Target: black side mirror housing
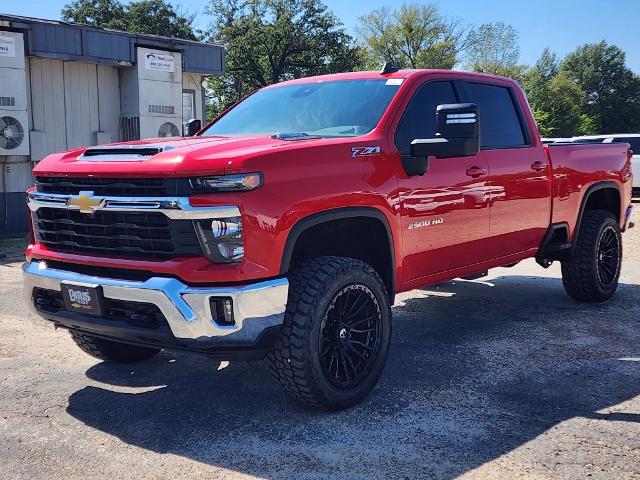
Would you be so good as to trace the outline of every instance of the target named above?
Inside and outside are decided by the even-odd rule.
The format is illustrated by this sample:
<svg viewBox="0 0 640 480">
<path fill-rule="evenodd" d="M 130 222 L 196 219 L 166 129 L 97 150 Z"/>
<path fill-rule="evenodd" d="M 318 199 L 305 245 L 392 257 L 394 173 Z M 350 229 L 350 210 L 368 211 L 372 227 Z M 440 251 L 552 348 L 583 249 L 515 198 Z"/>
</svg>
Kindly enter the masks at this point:
<svg viewBox="0 0 640 480">
<path fill-rule="evenodd" d="M 436 115 L 437 133 L 435 138 L 427 139 L 416 139 L 411 142 L 410 151 L 412 157 L 423 157 L 434 156 L 438 158 L 446 158 L 476 155 L 480 149 L 480 128 L 478 110 L 477 105 L 470 103 L 462 104 L 441 104 L 436 109 Z"/>
<path fill-rule="evenodd" d="M 186 123 L 185 130 L 185 136 L 194 136 L 197 132 L 201 130 L 202 126 L 202 124 L 201 120 L 197 119 L 191 119 Z"/>
</svg>

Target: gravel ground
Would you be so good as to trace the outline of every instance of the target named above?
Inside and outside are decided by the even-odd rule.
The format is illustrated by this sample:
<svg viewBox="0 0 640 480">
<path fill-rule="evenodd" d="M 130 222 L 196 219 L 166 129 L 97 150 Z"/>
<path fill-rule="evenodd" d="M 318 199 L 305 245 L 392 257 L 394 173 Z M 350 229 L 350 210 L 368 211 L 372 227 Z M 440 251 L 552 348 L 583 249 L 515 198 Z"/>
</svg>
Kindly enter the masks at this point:
<svg viewBox="0 0 640 480">
<path fill-rule="evenodd" d="M 497 269 L 480 281 L 456 281 L 400 295 L 394 308 L 394 338 L 388 364 L 378 387 L 365 402 L 349 411 L 333 414 L 310 412 L 289 404 L 271 382 L 263 363 L 219 363 L 202 357 L 164 352 L 151 360 L 134 366 L 111 366 L 80 353 L 64 330 L 55 330 L 26 311 L 21 298 L 20 249 L 12 242 L 0 242 L 0 292 L 0 479 L 41 479 L 306 478 L 569 478 L 640 479 L 640 227 L 625 234 L 625 261 L 620 289 L 615 298 L 605 305 L 581 305 L 564 295 L 557 265 L 543 271 L 530 260 L 510 269 Z"/>
</svg>

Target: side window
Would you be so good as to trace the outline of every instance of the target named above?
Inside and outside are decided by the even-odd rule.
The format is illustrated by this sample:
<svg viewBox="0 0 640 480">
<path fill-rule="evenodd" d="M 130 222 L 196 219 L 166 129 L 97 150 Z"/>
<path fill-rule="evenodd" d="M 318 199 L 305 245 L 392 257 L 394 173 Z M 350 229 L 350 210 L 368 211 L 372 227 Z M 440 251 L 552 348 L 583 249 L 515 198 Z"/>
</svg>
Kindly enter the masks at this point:
<svg viewBox="0 0 640 480">
<path fill-rule="evenodd" d="M 436 107 L 441 104 L 457 103 L 458 101 L 451 82 L 441 81 L 428 83 L 419 88 L 412 98 L 404 113 L 395 133 L 395 144 L 401 154 L 408 155 L 410 151 L 410 143 L 415 139 L 421 139 L 434 138 L 436 131 Z"/>
<path fill-rule="evenodd" d="M 495 85 L 465 82 L 465 88 L 469 102 L 475 103 L 478 107 L 480 120 L 481 144 L 482 149 L 505 148 L 521 146 L 526 144 L 522 124 L 509 88 Z"/>
</svg>

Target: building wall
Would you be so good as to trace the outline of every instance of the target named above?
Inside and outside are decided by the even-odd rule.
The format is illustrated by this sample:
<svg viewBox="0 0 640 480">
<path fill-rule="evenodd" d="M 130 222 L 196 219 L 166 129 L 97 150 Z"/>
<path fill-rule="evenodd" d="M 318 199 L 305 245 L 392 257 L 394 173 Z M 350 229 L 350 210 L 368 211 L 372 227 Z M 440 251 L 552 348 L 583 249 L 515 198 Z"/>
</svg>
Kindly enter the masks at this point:
<svg viewBox="0 0 640 480">
<path fill-rule="evenodd" d="M 195 104 L 196 114 L 195 118 L 200 119 L 203 123 L 203 125 L 206 121 L 205 115 L 203 111 L 203 104 L 204 100 L 202 94 L 203 94 L 202 81 L 202 76 L 196 74 L 186 73 L 183 76 L 183 90 L 194 90 L 195 94 Z"/>
<path fill-rule="evenodd" d="M 118 69 L 112 66 L 38 58 L 29 58 L 27 68 L 27 84 L 28 90 L 31 155 L 0 157 L 1 176 L 0 187 L 0 211 L 5 215 L 0 224 L 0 234 L 13 234 L 28 231 L 28 214 L 23 192 L 33 184 L 31 172 L 33 163 L 38 161 L 48 154 L 76 147 L 118 141 L 118 126 L 120 114 L 120 102 Z"/>
<path fill-rule="evenodd" d="M 31 96 L 32 160 L 37 161 L 50 153 L 72 148 L 96 144 L 100 133 L 100 140 L 117 141 L 120 112 L 120 103 L 118 69 L 114 67 L 89 63 L 30 58 Z"/>
<path fill-rule="evenodd" d="M 0 156 L 0 213 L 4 216 L 0 220 L 0 234 L 25 233 L 28 229 L 28 211 L 23 192 L 34 184 L 31 173 L 32 165 L 51 153 L 78 147 L 119 141 L 119 119 L 127 104 L 121 110 L 121 89 L 124 69 L 120 67 L 75 61 L 30 57 L 26 61 L 29 122 L 30 156 Z M 182 90 L 194 90 L 196 117 L 204 121 L 202 78 L 200 74 L 182 73 Z"/>
</svg>

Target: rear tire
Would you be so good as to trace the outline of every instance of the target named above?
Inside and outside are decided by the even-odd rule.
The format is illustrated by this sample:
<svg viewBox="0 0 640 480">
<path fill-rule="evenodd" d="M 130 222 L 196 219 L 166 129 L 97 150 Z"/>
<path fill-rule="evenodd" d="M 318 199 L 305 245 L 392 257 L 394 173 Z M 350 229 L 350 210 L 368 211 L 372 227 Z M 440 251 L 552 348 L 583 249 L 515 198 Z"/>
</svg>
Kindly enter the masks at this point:
<svg viewBox="0 0 640 480">
<path fill-rule="evenodd" d="M 96 358 L 117 363 L 133 363 L 151 358 L 161 350 L 154 348 L 131 345 L 104 339 L 74 330 L 70 330 L 71 337 L 78 346 L 86 353 Z"/>
<path fill-rule="evenodd" d="M 377 383 L 386 361 L 391 337 L 391 312 L 388 295 L 381 279 L 372 267 L 362 261 L 341 257 L 320 257 L 302 262 L 292 271 L 289 296 L 283 329 L 268 357 L 273 376 L 285 393 L 296 402 L 308 407 L 323 410 L 339 410 L 353 406 L 367 396 Z"/>
<path fill-rule="evenodd" d="M 562 276 L 565 289 L 570 296 L 578 301 L 589 302 L 603 302 L 611 298 L 617 289 L 622 259 L 622 238 L 620 228 L 615 218 L 610 212 L 599 210 L 590 210 L 585 212 L 579 228 L 577 242 L 573 250 L 570 260 L 562 262 Z"/>
</svg>

